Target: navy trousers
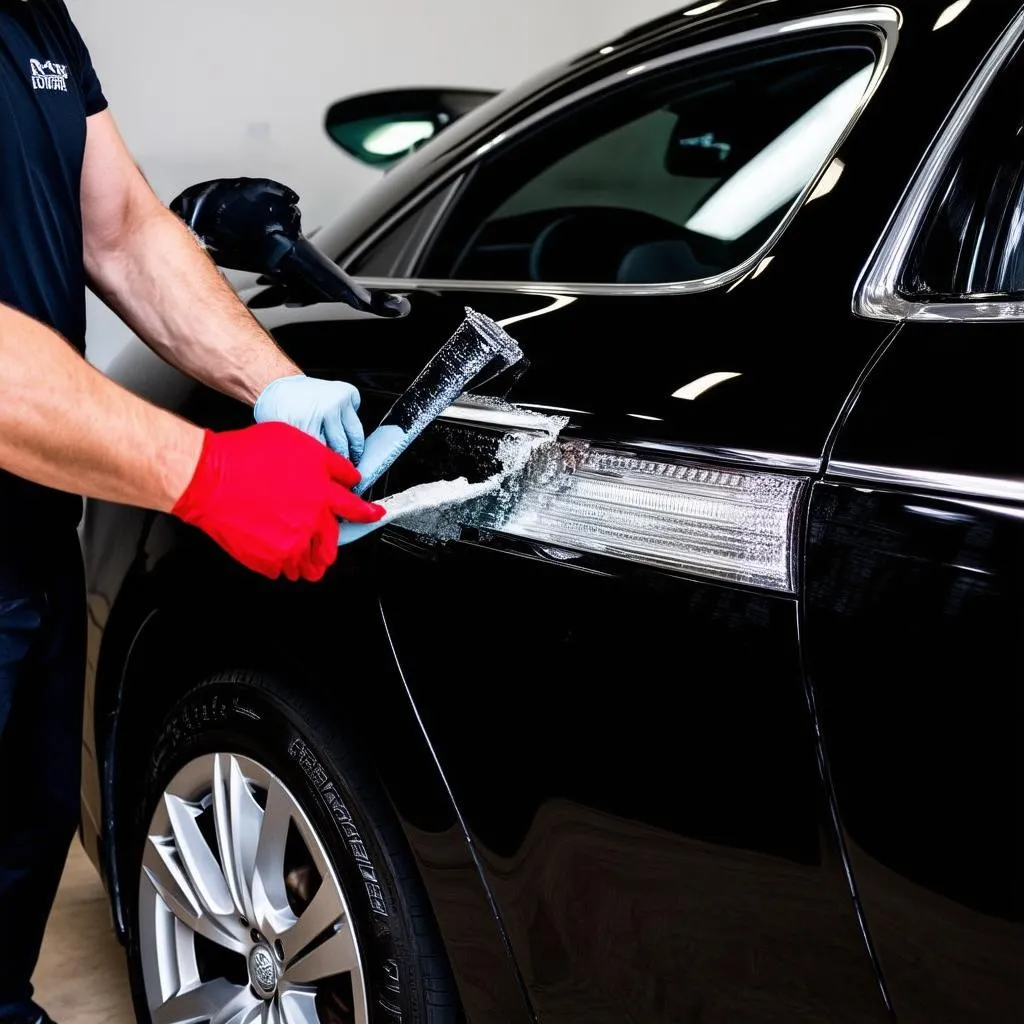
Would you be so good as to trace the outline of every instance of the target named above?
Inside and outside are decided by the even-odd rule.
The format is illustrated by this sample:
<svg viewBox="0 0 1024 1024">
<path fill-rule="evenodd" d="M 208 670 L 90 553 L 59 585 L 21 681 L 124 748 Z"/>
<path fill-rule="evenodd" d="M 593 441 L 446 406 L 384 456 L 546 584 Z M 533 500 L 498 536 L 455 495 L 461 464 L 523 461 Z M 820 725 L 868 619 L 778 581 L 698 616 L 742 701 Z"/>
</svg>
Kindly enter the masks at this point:
<svg viewBox="0 0 1024 1024">
<path fill-rule="evenodd" d="M 0 1021 L 33 1010 L 31 979 L 67 855 L 79 821 L 82 726 L 84 691 L 86 614 L 82 560 L 77 533 L 74 529 L 14 556 L 0 551 Z"/>
</svg>

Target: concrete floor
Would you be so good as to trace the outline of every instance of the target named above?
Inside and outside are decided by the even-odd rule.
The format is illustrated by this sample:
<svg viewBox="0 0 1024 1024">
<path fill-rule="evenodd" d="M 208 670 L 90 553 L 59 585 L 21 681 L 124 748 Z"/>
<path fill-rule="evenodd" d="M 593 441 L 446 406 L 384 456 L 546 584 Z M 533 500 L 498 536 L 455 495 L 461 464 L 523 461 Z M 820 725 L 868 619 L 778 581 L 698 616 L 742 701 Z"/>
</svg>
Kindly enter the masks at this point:
<svg viewBox="0 0 1024 1024">
<path fill-rule="evenodd" d="M 41 958 L 34 979 L 37 1000 L 58 1024 L 132 1024 L 133 1018 L 123 952 L 114 935 L 105 893 L 97 873 L 76 838 L 71 850 L 44 943 Z"/>
</svg>

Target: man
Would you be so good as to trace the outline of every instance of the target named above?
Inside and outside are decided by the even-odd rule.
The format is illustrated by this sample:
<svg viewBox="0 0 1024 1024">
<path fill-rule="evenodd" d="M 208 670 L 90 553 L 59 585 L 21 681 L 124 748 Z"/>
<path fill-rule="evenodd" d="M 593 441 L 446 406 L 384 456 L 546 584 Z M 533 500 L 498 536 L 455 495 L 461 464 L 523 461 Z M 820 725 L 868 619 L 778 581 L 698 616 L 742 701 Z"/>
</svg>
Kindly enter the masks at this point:
<svg viewBox="0 0 1024 1024">
<path fill-rule="evenodd" d="M 369 523 L 383 513 L 350 492 L 360 475 L 343 455 L 357 460 L 363 440 L 354 387 L 305 377 L 251 317 L 185 227 L 156 199 L 121 141 L 87 51 L 61 0 L 0 0 L 0 682 L 0 1023 L 43 1024 L 50 1019 L 34 1004 L 30 981 L 78 814 L 85 613 L 81 558 L 76 530 L 83 494 L 173 514 L 207 532 L 244 565 L 272 577 L 318 580 L 337 556 L 338 517 Z M 202 430 L 125 392 L 84 361 L 85 279 L 158 354 L 192 376 L 256 408 L 258 424 L 220 435 Z"/>
</svg>

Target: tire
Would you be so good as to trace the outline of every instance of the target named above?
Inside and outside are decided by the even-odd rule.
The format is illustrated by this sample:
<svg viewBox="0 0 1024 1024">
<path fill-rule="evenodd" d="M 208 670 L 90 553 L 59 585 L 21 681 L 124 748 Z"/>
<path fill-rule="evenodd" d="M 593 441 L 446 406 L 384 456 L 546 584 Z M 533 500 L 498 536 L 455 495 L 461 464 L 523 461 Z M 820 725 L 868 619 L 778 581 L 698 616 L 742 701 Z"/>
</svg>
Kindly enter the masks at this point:
<svg viewBox="0 0 1024 1024">
<path fill-rule="evenodd" d="M 156 735 L 131 828 L 125 882 L 129 892 L 128 960 L 136 1012 L 140 1023 L 190 1018 L 210 1007 L 212 1024 L 245 1024 L 251 1019 L 307 1024 L 455 1024 L 462 1019 L 455 988 L 426 896 L 393 812 L 332 719 L 315 701 L 262 674 L 230 671 L 203 682 L 177 701 Z M 156 1010 L 158 1004 L 182 991 L 194 1002 Z M 307 946 L 314 924 L 332 926 Z M 352 969 L 328 978 L 323 972 L 344 963 Z M 255 828 L 266 833 L 262 846 L 253 837 Z M 186 934 L 185 954 L 180 953 L 180 932 Z"/>
</svg>

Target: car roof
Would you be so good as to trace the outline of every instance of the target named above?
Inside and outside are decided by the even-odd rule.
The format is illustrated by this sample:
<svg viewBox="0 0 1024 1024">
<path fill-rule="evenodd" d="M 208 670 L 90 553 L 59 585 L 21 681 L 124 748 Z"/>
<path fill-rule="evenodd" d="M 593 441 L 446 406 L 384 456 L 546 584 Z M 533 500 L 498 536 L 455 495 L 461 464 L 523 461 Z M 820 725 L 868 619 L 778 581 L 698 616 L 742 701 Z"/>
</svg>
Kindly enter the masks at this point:
<svg viewBox="0 0 1024 1024">
<path fill-rule="evenodd" d="M 707 0 L 692 0 L 669 12 L 630 28 L 609 41 L 606 45 L 620 46 L 666 38 L 692 29 L 694 25 L 718 20 L 724 22 L 733 15 L 761 10 L 773 21 L 781 21 L 859 7 L 875 6 L 870 3 L 838 3 L 832 0 Z M 1021 8 L 1020 0 L 972 0 L 942 0 L 914 0 L 910 3 L 881 3 L 877 6 L 890 7 L 919 19 L 935 24 L 943 14 L 959 14 L 972 5 L 982 16 L 988 18 L 996 31 Z"/>
<path fill-rule="evenodd" d="M 374 228 L 380 217 L 430 179 L 498 135 L 508 126 L 593 83 L 610 78 L 617 72 L 701 42 L 749 30 L 834 12 L 876 8 L 895 10 L 900 14 L 899 63 L 927 69 L 921 88 L 935 67 L 950 66 L 943 56 L 953 36 L 959 57 L 957 64 L 973 70 L 1022 6 L 1022 0 L 913 0 L 912 4 L 841 3 L 834 0 L 696 0 L 663 16 L 641 23 L 607 42 L 584 51 L 508 89 L 471 111 L 425 146 L 396 164 L 365 198 L 318 232 L 317 241 L 333 259 L 339 256 L 338 244 L 347 245 Z M 950 33 L 935 31 L 947 25 L 957 25 Z"/>
</svg>

